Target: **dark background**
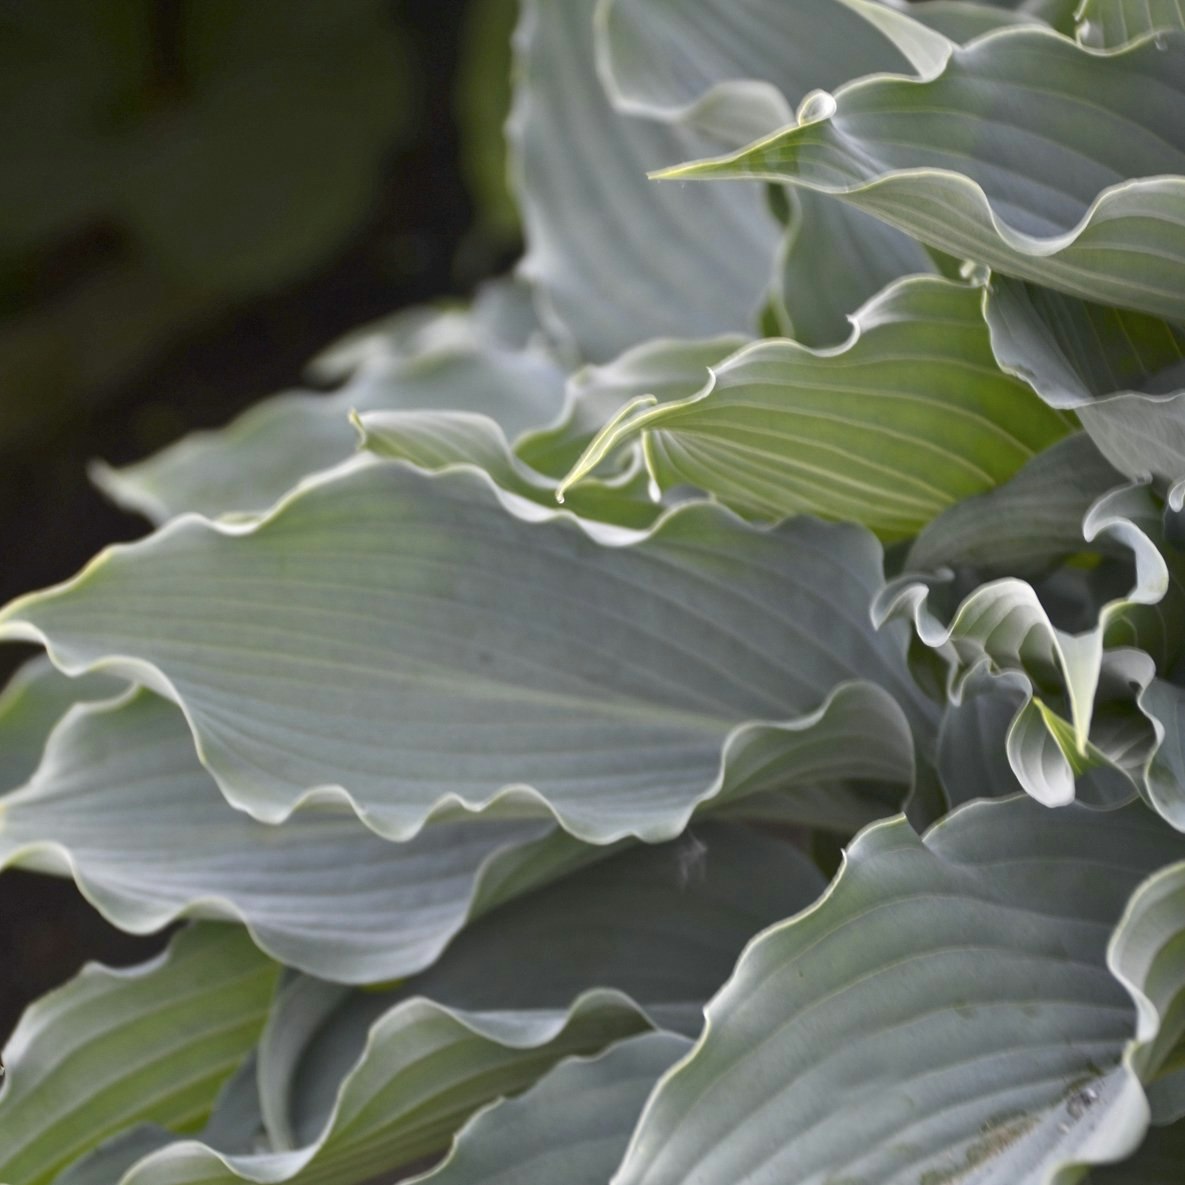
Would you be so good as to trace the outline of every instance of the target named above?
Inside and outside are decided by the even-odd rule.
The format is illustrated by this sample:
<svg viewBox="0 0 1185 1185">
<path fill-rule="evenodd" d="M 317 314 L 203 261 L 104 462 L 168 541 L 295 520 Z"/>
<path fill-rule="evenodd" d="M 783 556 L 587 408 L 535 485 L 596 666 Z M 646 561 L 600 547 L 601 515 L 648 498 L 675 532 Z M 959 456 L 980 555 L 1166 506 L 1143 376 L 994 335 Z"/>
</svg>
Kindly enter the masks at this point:
<svg viewBox="0 0 1185 1185">
<path fill-rule="evenodd" d="M 0 163 L 0 169 L 21 172 L 23 190 L 0 181 L 0 601 L 69 577 L 104 544 L 145 534 L 147 523 L 113 509 L 88 483 L 84 466 L 95 456 L 119 464 L 139 458 L 194 428 L 220 425 L 259 398 L 299 384 L 310 356 L 344 332 L 408 304 L 469 293 L 477 281 L 506 269 L 518 252 L 517 233 L 498 184 L 502 165 L 489 137 L 504 116 L 507 62 L 504 38 L 514 0 L 131 0 L 12 0 L 0 0 Z M 11 870 L 0 874 L 0 1045 L 29 1001 L 68 978 L 89 958 L 115 964 L 138 961 L 160 947 L 164 935 L 134 939 L 106 925 L 67 881 Z M 324 209 L 338 209 L 337 166 L 300 179 L 361 121 L 376 125 L 357 154 L 362 175 L 332 226 L 305 233 Z M 217 97 L 233 118 L 193 122 L 207 93 L 203 52 L 219 71 L 238 61 L 250 85 L 233 80 Z M 254 257 L 258 229 L 233 220 L 259 194 L 265 232 L 287 211 L 300 233 Z M 267 102 L 286 87 L 289 68 L 309 109 L 273 130 L 265 124 Z M 245 247 L 229 251 L 225 273 L 189 274 L 185 252 L 204 265 L 203 234 Z M 275 34 L 238 29 L 239 14 L 248 9 L 282 22 L 295 41 L 289 57 L 273 49 Z M 107 197 L 105 164 L 132 143 L 138 176 L 120 163 L 118 184 L 141 187 L 127 196 Z M 228 195 L 221 183 L 237 150 L 261 178 Z M 162 194 L 178 203 L 145 236 L 136 211 Z M 0 681 L 32 650 L 10 645 L 0 649 Z M 263 163 L 250 134 L 255 119 L 262 142 L 285 156 Z M 86 28 L 95 9 L 124 22 L 117 28 Z M 361 37 L 363 55 L 382 43 L 368 74 L 354 63 Z M 99 79 L 79 100 L 79 78 Z"/>
</svg>

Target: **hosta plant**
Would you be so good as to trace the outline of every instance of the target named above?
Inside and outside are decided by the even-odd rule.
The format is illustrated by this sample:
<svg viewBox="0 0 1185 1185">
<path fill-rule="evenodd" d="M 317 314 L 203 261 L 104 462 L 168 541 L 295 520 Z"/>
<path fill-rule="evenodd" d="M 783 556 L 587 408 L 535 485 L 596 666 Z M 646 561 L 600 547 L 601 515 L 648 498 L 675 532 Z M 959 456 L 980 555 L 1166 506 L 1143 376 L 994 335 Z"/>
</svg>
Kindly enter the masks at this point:
<svg viewBox="0 0 1185 1185">
<path fill-rule="evenodd" d="M 1185 15 L 1175 1 L 522 0 L 508 156 L 527 247 L 515 274 L 482 290 L 469 307 L 406 312 L 357 333 L 312 363 L 332 394 L 288 393 L 127 469 L 94 469 L 102 489 L 156 524 L 143 541 L 106 550 L 66 585 L 20 598 L 0 613 L 1 636 L 42 646 L 0 699 L 0 861 L 69 877 L 104 916 L 134 934 L 185 921 L 160 958 L 128 970 L 92 967 L 30 1008 L 8 1043 L 0 1116 L 0 1180 L 9 1185 L 355 1185 L 412 1178 L 435 1185 L 1180 1185 L 1185 1166 Z"/>
</svg>

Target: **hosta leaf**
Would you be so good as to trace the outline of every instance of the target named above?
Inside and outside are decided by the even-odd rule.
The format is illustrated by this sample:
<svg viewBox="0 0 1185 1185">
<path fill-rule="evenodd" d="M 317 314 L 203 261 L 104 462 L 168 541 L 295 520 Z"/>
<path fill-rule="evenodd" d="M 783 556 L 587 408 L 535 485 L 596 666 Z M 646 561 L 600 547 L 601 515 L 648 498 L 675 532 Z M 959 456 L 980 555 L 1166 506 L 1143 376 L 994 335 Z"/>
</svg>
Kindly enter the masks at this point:
<svg viewBox="0 0 1185 1185">
<path fill-rule="evenodd" d="M 1179 1120 L 1182 1041 L 1185 1030 L 1185 863 L 1176 863 L 1150 876 L 1134 893 L 1109 947 L 1108 962 L 1115 976 L 1128 988 L 1137 1006 L 1137 1030 L 1125 1056 L 1125 1063 L 1147 1086 L 1154 1121 Z M 1167 1102 L 1167 1114 L 1157 1114 Z"/>
<path fill-rule="evenodd" d="M 961 44 L 1000 28 L 1015 25 L 1040 23 L 1043 18 L 1021 7 L 997 6 L 971 0 L 916 0 L 908 5 L 909 14 L 916 20 L 952 40 Z"/>
<path fill-rule="evenodd" d="M 793 845 L 741 823 L 705 819 L 677 840 L 661 845 L 634 845 L 505 905 L 464 929 L 441 959 L 406 986 L 406 990 L 465 1010 L 498 1011 L 563 1007 L 593 983 L 623 991 L 661 1025 L 694 1035 L 702 1025 L 702 1006 L 728 976 L 744 943 L 763 927 L 810 904 L 826 886 L 816 866 Z"/>
<path fill-rule="evenodd" d="M 699 123 L 731 144 L 738 144 L 793 122 L 793 108 L 810 92 L 875 72 L 911 72 L 909 49 L 941 42 L 890 9 L 853 0 L 807 0 L 792 7 L 769 0 L 743 8 L 717 0 L 647 3 L 638 0 L 613 0 L 601 13 L 603 65 L 614 100 L 625 109 L 663 119 Z M 792 218 L 783 240 L 774 295 L 783 330 L 806 345 L 836 344 L 848 335 L 847 317 L 889 282 L 909 273 L 935 270 L 924 248 L 899 231 L 830 198 L 800 192 L 791 198 Z M 895 43 L 905 38 L 905 52 Z"/>
<path fill-rule="evenodd" d="M 1077 10 L 1083 0 L 986 0 L 993 6 L 1007 8 L 1032 15 L 1063 34 L 1070 35 L 1074 29 Z"/>
<path fill-rule="evenodd" d="M 457 344 L 419 354 L 361 366 L 347 385 L 334 394 L 289 393 L 271 398 L 250 409 L 224 430 L 194 433 L 152 457 L 117 471 L 98 464 L 92 471 L 97 484 L 118 503 L 159 523 L 188 510 L 211 516 L 262 513 L 307 475 L 330 468 L 348 458 L 356 448 L 356 435 L 349 422 L 350 411 L 398 409 L 460 410 L 481 413 L 497 421 L 512 439 L 530 427 L 551 421 L 561 407 L 563 378 L 556 366 L 542 354 L 477 344 Z"/>
<path fill-rule="evenodd" d="M 1158 31 L 1179 31 L 1185 29 L 1185 9 L 1180 0 L 1083 0 L 1077 11 L 1078 22 L 1077 36 L 1082 43 L 1091 47 L 1108 48 L 1119 47 Z"/>
<path fill-rule="evenodd" d="M 1075 27 L 1075 10 L 1083 0 L 903 0 L 898 0 L 896 7 L 902 8 L 916 20 L 960 44 L 1007 25 L 1046 25 L 1070 36 Z"/>
<path fill-rule="evenodd" d="M 331 1118 L 341 1080 L 365 1052 L 371 1026 L 407 998 L 420 997 L 465 1013 L 521 1019 L 562 1012 L 592 983 L 627 994 L 651 1021 L 694 1035 L 702 1026 L 702 1006 L 729 974 L 743 944 L 762 927 L 812 902 L 824 885 L 814 864 L 793 846 L 745 826 L 712 822 L 669 844 L 636 846 L 500 908 L 462 932 L 436 965 L 392 993 L 352 991 L 303 977 L 293 981 L 274 1010 L 261 1048 L 260 1082 L 269 1129 L 277 1148 L 299 1148 L 314 1142 Z"/>
<path fill-rule="evenodd" d="M 224 1152 L 250 1152 L 266 1146 L 260 1107 L 256 1057 L 253 1053 L 243 1061 L 218 1094 L 207 1122 L 199 1137 L 203 1142 Z M 147 1155 L 176 1141 L 176 1134 L 156 1124 L 141 1124 L 125 1130 L 73 1164 L 54 1180 L 54 1185 L 109 1185 L 120 1180 L 125 1172 Z"/>
<path fill-rule="evenodd" d="M 986 291 L 984 310 L 997 360 L 1035 388 L 1052 406 L 1076 409 L 1119 394 L 1138 394 L 1154 397 L 1170 396 L 1185 354 L 1185 328 L 1150 315 L 1081 300 L 1003 276 L 993 276 Z"/>
<path fill-rule="evenodd" d="M 784 842 L 736 824 L 706 822 L 673 844 L 633 847 L 500 908 L 465 929 L 434 966 L 393 993 L 352 992 L 303 977 L 291 981 L 273 1012 L 261 1050 L 259 1081 L 276 1153 L 231 1161 L 228 1173 L 213 1154 L 182 1143 L 152 1157 L 128 1176 L 128 1182 L 249 1180 L 319 1182 L 349 1185 L 445 1148 L 452 1133 L 474 1109 L 528 1085 L 566 1052 L 589 1052 L 645 1026 L 643 1014 L 697 1030 L 700 1006 L 727 975 L 743 942 L 760 927 L 815 898 L 823 879 L 809 859 Z M 602 991 L 578 1000 L 570 1032 L 559 1031 L 569 1002 L 591 982 L 609 984 L 638 1001 Z"/>
<path fill-rule="evenodd" d="M 862 522 L 889 539 L 912 534 L 952 503 L 1006 481 L 1032 456 L 1068 432 L 1066 420 L 994 366 L 976 290 L 938 278 L 920 277 L 899 282 L 860 311 L 848 343 L 833 350 L 813 350 L 790 341 L 765 341 L 746 348 L 713 369 L 708 385 L 692 398 L 627 415 L 590 448 L 565 485 L 578 478 L 621 442 L 643 434 L 648 464 L 660 487 L 686 482 L 705 489 L 744 514 L 770 519 L 803 512 Z"/>
<path fill-rule="evenodd" d="M 1105 401 L 1078 410 L 1080 419 L 1100 450 L 1115 467 L 1130 476 L 1140 479 L 1154 478 L 1169 488 L 1185 477 L 1185 375 L 1180 382 L 1180 393 L 1163 401 L 1133 395 Z"/>
<path fill-rule="evenodd" d="M 711 150 L 709 141 L 687 128 L 635 118 L 616 112 L 603 91 L 593 58 L 593 0 L 527 0 L 517 35 L 518 83 L 508 133 L 528 249 L 520 271 L 537 285 L 545 318 L 559 337 L 572 342 L 585 360 L 603 362 L 638 342 L 657 337 L 704 337 L 724 332 L 747 332 L 754 326 L 765 294 L 779 231 L 756 186 L 714 190 L 654 186 L 646 180 L 646 170 Z"/>
<path fill-rule="evenodd" d="M 931 600 L 932 588 L 909 575 L 898 579 L 880 598 L 874 612 L 881 621 L 900 614 L 911 615 L 921 641 L 948 656 L 955 670 L 968 670 L 986 660 L 993 669 L 1022 672 L 1045 703 L 1030 703 L 1009 736 L 1009 759 L 1028 791 L 1050 805 L 1064 803 L 1072 793 L 1078 760 L 1087 761 L 1095 706 L 1101 683 L 1131 700 L 1130 686 L 1147 684 L 1153 662 L 1145 656 L 1119 653 L 1109 659 L 1103 649 L 1126 644 L 1141 646 L 1163 664 L 1171 662 L 1181 642 L 1176 610 L 1165 614 L 1159 604 L 1171 590 L 1170 570 L 1153 539 L 1161 539 L 1161 511 L 1145 486 L 1119 488 L 1098 501 L 1085 519 L 1083 531 L 1087 542 L 1098 537 L 1131 551 L 1135 567 L 1134 585 L 1125 595 L 1111 599 L 1099 608 L 1095 627 L 1076 634 L 1057 627 L 1033 585 L 1014 578 L 1003 578 L 981 586 L 963 600 L 948 621 Z M 1058 717 L 1068 723 L 1057 750 L 1047 747 L 1049 736 L 1040 723 L 1055 727 Z M 1130 741 L 1123 726 L 1119 740 L 1125 750 Z M 1056 777 L 1047 769 L 1051 760 L 1058 765 Z M 1033 769 L 1046 771 L 1039 779 L 1033 777 Z"/>
<path fill-rule="evenodd" d="M 995 277 L 984 303 L 995 355 L 1002 366 L 1031 385 L 1052 406 L 1075 410 L 1091 437 L 1110 462 L 1127 475 L 1139 478 L 1153 476 L 1170 484 L 1185 475 L 1185 328 L 1151 316 L 1083 301 L 1005 277 Z"/>
<path fill-rule="evenodd" d="M 1147 1125 L 1147 1106 L 1139 1083 L 1120 1062 L 1135 1019 L 1130 999 L 1105 962 L 1109 935 L 1141 877 L 1180 855 L 1181 841 L 1138 804 L 1101 819 L 1083 807 L 1048 812 L 1026 798 L 965 806 L 921 839 L 901 820 L 873 825 L 852 844 L 838 880 L 817 906 L 765 933 L 744 953 L 733 978 L 709 1006 L 707 1028 L 696 1049 L 661 1082 L 639 1124 L 616 1185 L 684 1181 L 790 1185 L 820 1181 L 875 1181 L 882 1185 L 959 1180 L 985 1185 L 1035 1185 L 1050 1181 L 1061 1165 L 1113 1159 L 1133 1150 Z"/>
<path fill-rule="evenodd" d="M 926 768 L 917 768 L 908 727 L 896 701 L 880 689 L 866 684 L 850 684 L 840 687 L 817 714 L 804 718 L 798 727 L 748 728 L 738 732 L 727 746 L 719 791 L 698 808 L 701 814 L 723 810 L 732 815 L 851 832 L 870 821 L 896 812 L 911 785 L 917 793 Z M 927 738 L 931 730 L 927 722 L 919 730 Z M 924 759 L 928 753 L 928 742 L 920 747 Z"/>
<path fill-rule="evenodd" d="M 1023 789 L 1009 763 L 1005 746 L 1010 726 L 1030 695 L 1026 679 L 1014 671 L 993 676 L 984 665 L 973 671 L 963 684 L 959 698 L 947 703 L 938 737 L 936 766 L 949 804 L 953 808 L 978 798 L 1006 797 Z"/>
<path fill-rule="evenodd" d="M 851 334 L 853 315 L 887 285 L 907 274 L 935 272 L 933 261 L 922 246 L 893 227 L 831 197 L 802 189 L 790 193 L 791 216 L 781 248 L 779 282 L 775 285 L 774 302 L 784 333 L 805 346 L 823 346 L 840 344 Z"/>
<path fill-rule="evenodd" d="M 127 1130 L 107 1141 L 93 1152 L 79 1160 L 54 1180 L 54 1185 L 110 1185 L 121 1180 L 125 1172 L 149 1154 L 174 1142 L 177 1137 L 167 1129 L 156 1125 L 145 1124 Z"/>
<path fill-rule="evenodd" d="M 1078 739 L 1071 721 L 1065 719 L 1034 694 L 1024 702 L 1012 722 L 1005 737 L 1005 749 L 1009 763 L 1024 789 L 1045 805 L 1062 805 L 1074 799 L 1093 805 L 1113 806 L 1132 799 L 1144 761 L 1154 744 L 1154 734 L 1145 720 L 1128 706 L 1111 706 L 1109 713 L 1092 716 L 1091 733 L 1084 742 Z"/>
<path fill-rule="evenodd" d="M 1123 477 L 1101 455 L 1087 434 L 1078 432 L 1031 458 L 1010 480 L 992 490 L 952 505 L 923 529 L 910 547 L 905 567 L 919 572 L 944 566 L 973 568 L 982 575 L 1008 574 L 1021 576 L 1044 571 L 1063 557 L 1083 549 L 1082 524 L 1092 505 L 1109 490 L 1123 484 Z"/>
<path fill-rule="evenodd" d="M 126 931 L 149 934 L 182 915 L 244 921 L 258 944 L 277 959 L 328 979 L 363 983 L 402 977 L 428 966 L 466 921 L 511 893 L 585 859 L 579 845 L 561 835 L 543 839 L 545 824 L 484 821 L 427 828 L 408 845 L 393 846 L 362 827 L 350 811 L 304 809 L 280 829 L 260 823 L 231 809 L 198 761 L 183 717 L 173 705 L 145 691 L 122 703 L 72 712 L 51 739 L 41 768 L 27 787 L 0 799 L 0 867 L 10 864 L 70 875 L 105 916 Z"/>
<path fill-rule="evenodd" d="M 40 762 L 47 738 L 54 727 L 70 707 L 76 703 L 113 698 L 127 687 L 123 681 L 102 675 L 89 675 L 75 680 L 63 675 L 45 656 L 36 656 L 18 669 L 0 695 L 0 793 L 16 788 L 32 775 Z"/>
<path fill-rule="evenodd" d="M 645 395 L 662 402 L 686 398 L 702 387 L 712 367 L 744 344 L 746 339 L 735 334 L 695 341 L 656 339 L 632 348 L 607 364 L 584 366 L 568 380 L 566 409 L 557 423 L 526 434 L 516 444 L 515 453 L 536 470 L 558 480 L 570 470 L 591 441 L 623 405 Z"/>
<path fill-rule="evenodd" d="M 450 303 L 440 305 L 429 303 L 408 306 L 349 331 L 313 356 L 304 369 L 319 386 L 340 386 L 363 369 L 377 371 L 413 356 L 461 345 L 471 345 L 487 340 L 480 319 L 474 314 L 482 294 L 479 290 L 470 309 L 464 310 Z M 508 282 L 511 291 L 531 292 L 528 285 L 515 281 L 493 281 L 499 289 Z M 494 344 L 522 345 L 501 341 L 495 335 Z"/>
<path fill-rule="evenodd" d="M 909 73 L 911 60 L 869 14 L 893 21 L 895 13 L 858 0 L 801 0 L 792 8 L 775 0 L 762 0 L 741 6 L 722 0 L 608 0 L 600 15 L 604 67 L 614 100 L 627 109 L 667 120 L 694 118 L 694 107 L 710 92 L 732 89 L 736 102 L 753 101 L 751 83 L 762 82 L 773 91 L 773 98 L 765 97 L 771 114 L 777 113 L 781 97 L 782 124 L 790 121 L 793 108 L 813 89 L 831 89 L 854 78 L 880 72 Z"/>
<path fill-rule="evenodd" d="M 619 1164 L 643 1104 L 659 1076 L 688 1049 L 688 1041 L 672 1034 L 655 1032 L 622 1041 L 595 1059 L 565 1061 L 519 1098 L 500 1103 L 474 1117 L 460 1133 L 445 1163 L 416 1181 L 435 1185 L 552 1185 L 559 1179 L 570 1185 L 604 1185 Z"/>
<path fill-rule="evenodd" d="M 1185 36 L 1167 34 L 1106 56 L 1090 52 L 1044 29 L 1004 29 L 961 47 L 951 45 L 946 66 L 925 82 L 872 77 L 806 101 L 796 126 L 729 156 L 666 170 L 664 178 L 754 178 L 793 184 L 835 195 L 913 235 L 929 246 L 1077 296 L 1172 318 L 1185 318 L 1185 187 L 1185 163 Z"/>
<path fill-rule="evenodd" d="M 11 1185 L 48 1185 L 63 1168 L 121 1130 L 147 1120 L 181 1132 L 200 1125 L 207 1116 L 220 1086 L 257 1041 L 280 969 L 256 951 L 244 932 L 236 928 L 210 925 L 183 931 L 158 960 L 119 972 L 91 964 L 64 987 L 40 1000 L 26 1012 L 3 1053 L 8 1073 L 0 1097 L 0 1179 Z"/>
<path fill-rule="evenodd" d="M 557 482 L 535 471 L 512 452 L 500 427 L 488 417 L 462 412 L 376 412 L 362 415 L 354 421 L 361 437 L 360 447 L 380 458 L 405 461 L 430 472 L 471 465 L 485 472 L 501 489 L 542 506 L 554 507 Z M 611 480 L 589 480 L 567 500 L 567 508 L 582 518 L 639 528 L 651 526 L 663 508 L 650 497 L 647 475 L 636 467 Z"/>
<path fill-rule="evenodd" d="M 422 998 L 409 999 L 386 1012 L 371 1026 L 363 1055 L 340 1086 L 328 1121 L 313 1141 L 296 1149 L 249 1155 L 225 1155 L 194 1141 L 178 1142 L 148 1156 L 125 1174 L 120 1185 L 230 1185 L 241 1182 L 304 1185 L 360 1185 L 445 1149 L 452 1135 L 473 1112 L 500 1096 L 521 1091 L 565 1056 L 591 1053 L 647 1027 L 636 1007 L 617 993 L 596 990 L 581 997 L 568 1012 L 461 1013 Z"/>
<path fill-rule="evenodd" d="M 830 730 L 835 702 L 805 718 L 838 685 L 858 675 L 898 697 L 924 740 L 933 713 L 905 673 L 901 633 L 872 631 L 867 608 L 881 586 L 879 548 L 860 528 L 797 520 L 773 531 L 747 527 L 718 506 L 694 505 L 669 513 L 647 534 L 592 527 L 530 506 L 531 523 L 504 508 L 485 475 L 464 470 L 436 476 L 366 458 L 304 487 L 254 526 L 180 518 L 144 542 L 108 550 L 71 584 L 12 603 L 0 618 L 6 635 L 50 639 L 51 654 L 64 669 L 123 672 L 180 703 L 206 764 L 230 800 L 266 821 L 279 821 L 305 799 L 351 799 L 368 825 L 391 838 L 409 838 L 442 809 L 499 806 L 552 814 L 580 838 L 605 843 L 630 834 L 653 840 L 679 834 L 696 804 L 720 794 L 721 747 L 745 721 L 800 721 L 767 726 L 793 750 L 810 729 Z M 902 728 L 900 715 L 891 734 L 866 738 L 868 752 L 898 753 Z M 739 748 L 768 731 L 758 725 L 732 737 Z"/>
<path fill-rule="evenodd" d="M 266 1141 L 258 1081 L 258 1047 L 239 1067 L 236 1072 L 221 1089 L 201 1138 L 226 1151 L 250 1151 Z"/>
<path fill-rule="evenodd" d="M 1157 746 L 1146 773 L 1146 790 L 1153 807 L 1180 830 L 1185 830 L 1185 721 L 1185 691 L 1164 680 L 1154 679 L 1139 698 L 1140 707 L 1153 722 L 1157 736 Z"/>
<path fill-rule="evenodd" d="M 710 822 L 670 845 L 634 847 L 559 882 L 546 892 L 525 896 L 466 929 L 433 968 L 392 993 L 349 991 L 300 976 L 290 984 L 273 1013 L 261 1048 L 260 1087 L 276 1149 L 302 1149 L 314 1144 L 332 1124 L 341 1082 L 358 1060 L 369 1057 L 373 1025 L 402 1008 L 405 998 L 425 998 L 469 1017 L 503 1017 L 505 1022 L 531 1026 L 539 1016 L 560 1014 L 592 982 L 626 993 L 649 1019 L 694 1035 L 702 1025 L 702 1005 L 729 973 L 744 942 L 764 925 L 816 898 L 823 880 L 810 860 L 788 844 L 746 827 Z M 445 1105 L 438 1074 L 411 1074 L 405 1080 L 404 1095 L 409 1111 L 418 1095 L 426 1109 Z M 488 1102 L 500 1093 L 496 1082 L 479 1101 Z"/>
</svg>

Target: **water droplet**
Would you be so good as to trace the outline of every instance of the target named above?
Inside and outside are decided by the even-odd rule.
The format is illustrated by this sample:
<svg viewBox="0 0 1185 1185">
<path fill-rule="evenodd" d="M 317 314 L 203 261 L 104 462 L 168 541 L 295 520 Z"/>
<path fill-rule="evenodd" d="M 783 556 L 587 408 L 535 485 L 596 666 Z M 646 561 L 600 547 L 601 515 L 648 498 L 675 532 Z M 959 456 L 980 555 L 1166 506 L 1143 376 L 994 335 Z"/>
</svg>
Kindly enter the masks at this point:
<svg viewBox="0 0 1185 1185">
<path fill-rule="evenodd" d="M 835 114 L 837 107 L 835 99 L 829 92 L 822 90 L 815 90 L 808 93 L 801 102 L 796 113 L 797 122 L 801 126 L 826 120 Z"/>
<path fill-rule="evenodd" d="M 986 287 L 991 277 L 991 269 L 983 264 L 969 260 L 964 260 L 959 266 L 960 277 L 974 287 Z"/>
</svg>

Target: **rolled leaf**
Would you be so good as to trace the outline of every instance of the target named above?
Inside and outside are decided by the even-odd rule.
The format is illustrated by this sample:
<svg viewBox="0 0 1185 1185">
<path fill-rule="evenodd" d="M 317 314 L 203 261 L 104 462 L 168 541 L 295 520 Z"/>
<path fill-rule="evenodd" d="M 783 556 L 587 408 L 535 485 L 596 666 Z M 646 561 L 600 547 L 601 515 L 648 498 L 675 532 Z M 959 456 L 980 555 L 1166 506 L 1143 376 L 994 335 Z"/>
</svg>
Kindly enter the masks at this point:
<svg viewBox="0 0 1185 1185">
<path fill-rule="evenodd" d="M 912 576 L 901 577 L 881 597 L 874 612 L 881 621 L 900 614 L 912 617 L 920 640 L 946 656 L 952 667 L 950 690 L 957 692 L 958 676 L 986 660 L 995 669 L 1022 673 L 1040 700 L 1028 704 L 1017 718 L 1008 740 L 1009 761 L 1027 790 L 1052 807 L 1071 799 L 1076 776 L 1100 761 L 1117 765 L 1131 742 L 1123 720 L 1116 753 L 1107 758 L 1101 736 L 1091 748 L 1095 703 L 1115 698 L 1133 705 L 1135 692 L 1147 685 L 1156 667 L 1149 655 L 1107 650 L 1133 644 L 1152 655 L 1162 666 L 1173 662 L 1181 644 L 1176 605 L 1181 594 L 1179 559 L 1171 569 L 1157 543 L 1163 544 L 1162 510 L 1144 486 L 1115 489 L 1091 507 L 1083 528 L 1087 542 L 1099 537 L 1130 550 L 1135 564 L 1135 583 L 1125 595 L 1110 599 L 1097 610 L 1095 627 L 1075 634 L 1057 626 L 1032 584 L 1006 577 L 976 588 L 947 619 L 931 597 L 943 581 L 919 582 Z M 1160 604 L 1171 594 L 1170 607 Z"/>
<path fill-rule="evenodd" d="M 1024 789 L 1008 761 L 1006 742 L 1013 721 L 1031 696 L 1026 679 L 1014 672 L 992 675 L 985 664 L 973 671 L 963 685 L 959 698 L 946 705 L 938 739 L 937 768 L 949 805 L 953 808 L 975 799 L 1006 797 Z"/>
<path fill-rule="evenodd" d="M 1137 1005 L 1137 1030 L 1125 1053 L 1124 1061 L 1131 1073 L 1147 1086 L 1154 1122 L 1172 1122 L 1181 1118 L 1182 1039 L 1185 1035 L 1185 912 L 1185 863 L 1177 863 L 1155 872 L 1133 895 L 1108 949 L 1108 962 L 1114 974 L 1128 989 Z"/>
<path fill-rule="evenodd" d="M 53 728 L 70 707 L 77 703 L 113 698 L 126 689 L 126 682 L 100 674 L 73 680 L 64 675 L 44 656 L 36 656 L 18 669 L 0 694 L 0 793 L 17 788 L 33 774 L 41 760 L 46 741 Z"/>
<path fill-rule="evenodd" d="M 554 507 L 557 482 L 539 473 L 512 452 L 500 427 L 488 417 L 462 412 L 374 412 L 353 419 L 360 436 L 360 448 L 382 458 L 405 461 L 431 473 L 461 467 L 474 467 L 486 473 L 501 489 L 542 506 Z M 650 497 L 648 478 L 639 466 L 633 466 L 610 480 L 593 480 L 583 484 L 566 502 L 567 508 L 581 518 L 636 528 L 649 527 L 663 508 Z"/>
<path fill-rule="evenodd" d="M 540 472 L 559 480 L 569 471 L 592 440 L 623 405 L 646 395 L 661 403 L 688 397 L 701 388 L 711 368 L 746 343 L 744 336 L 726 335 L 697 341 L 658 338 L 628 350 L 608 364 L 585 366 L 568 379 L 566 408 L 556 423 L 529 433 L 516 442 L 515 451 L 520 458 Z"/>
</svg>

